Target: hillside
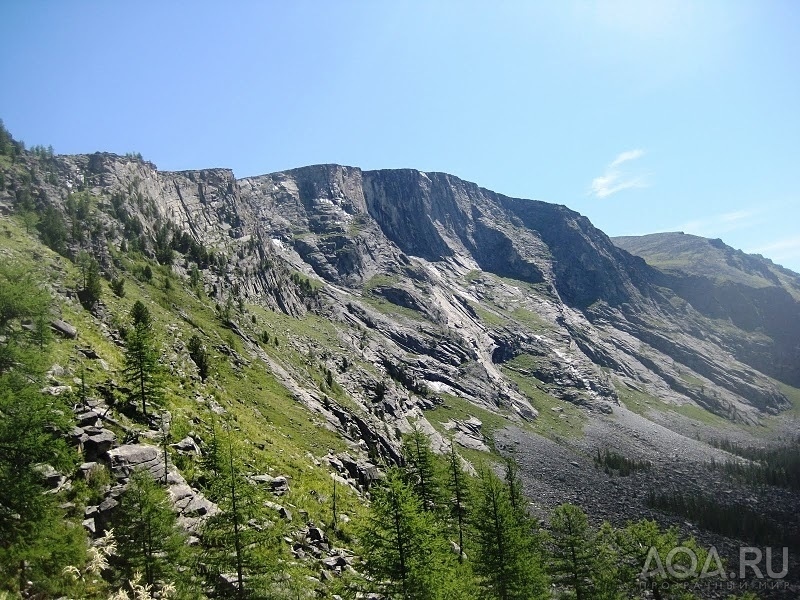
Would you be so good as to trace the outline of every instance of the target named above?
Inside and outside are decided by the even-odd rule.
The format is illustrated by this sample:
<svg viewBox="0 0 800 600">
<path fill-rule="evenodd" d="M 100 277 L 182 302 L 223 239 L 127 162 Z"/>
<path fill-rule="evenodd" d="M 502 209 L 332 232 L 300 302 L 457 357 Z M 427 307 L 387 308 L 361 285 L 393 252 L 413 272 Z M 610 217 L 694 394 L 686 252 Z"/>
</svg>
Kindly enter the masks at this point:
<svg viewBox="0 0 800 600">
<path fill-rule="evenodd" d="M 796 490 L 781 482 L 756 490 L 715 470 L 708 461 L 737 461 L 731 448 L 792 446 L 800 400 L 800 361 L 791 342 L 800 327 L 797 275 L 715 243 L 693 239 L 684 247 L 667 240 L 610 239 L 584 217 L 563 206 L 503 196 L 446 174 L 406 170 L 372 171 L 326 164 L 239 180 L 225 169 L 165 173 L 139 157 L 105 154 L 66 156 L 15 147 L 0 156 L 0 249 L 6 263 L 30 275 L 52 300 L 46 320 L 61 323 L 46 358 L 45 389 L 75 409 L 71 443 L 83 449 L 82 462 L 108 466 L 108 488 L 83 489 L 75 473 L 62 474 L 75 490 L 68 499 L 86 529 L 100 535 L 136 464 L 148 466 L 156 478 L 168 479 L 172 499 L 185 500 L 179 515 L 197 546 L 207 547 L 201 524 L 227 508 L 206 460 L 222 431 L 251 483 L 261 483 L 257 502 L 282 516 L 249 523 L 272 532 L 258 559 L 328 595 L 342 592 L 358 546 L 358 524 L 368 519 L 369 487 L 402 459 L 403 437 L 421 430 L 434 451 L 446 456 L 453 442 L 470 473 L 513 454 L 533 513 L 545 520 L 553 508 L 567 501 L 581 505 L 595 524 L 607 519 L 620 528 L 630 519 L 654 517 L 710 542 L 755 534 L 685 524 L 689 517 L 647 502 L 651 490 L 711 496 L 724 487 L 728 508 L 763 516 L 759 543 L 784 522 L 780 543 L 797 544 Z M 136 389 L 125 376 L 137 301 L 149 310 L 161 383 L 148 418 L 135 402 Z M 630 466 L 630 477 L 614 477 L 614 458 L 601 458 L 606 449 Z M 85 278 L 96 267 L 98 288 L 91 294 Z M 198 343 L 206 354 L 208 373 L 199 370 Z M 316 529 L 332 520 L 339 513 L 323 542 Z M 163 445 L 167 467 L 158 466 Z M 727 270 L 712 266 L 725 259 Z"/>
<path fill-rule="evenodd" d="M 800 347 L 796 344 L 800 336 L 800 275 L 773 263 L 758 255 L 749 255 L 728 246 L 718 239 L 714 240 L 680 233 L 664 233 L 635 237 L 620 237 L 612 239 L 616 245 L 645 260 L 659 271 L 653 279 L 658 285 L 667 287 L 714 323 L 726 321 L 735 326 L 735 330 L 726 334 L 724 325 L 720 334 L 727 337 L 735 355 L 765 373 L 796 386 L 800 361 Z"/>
</svg>

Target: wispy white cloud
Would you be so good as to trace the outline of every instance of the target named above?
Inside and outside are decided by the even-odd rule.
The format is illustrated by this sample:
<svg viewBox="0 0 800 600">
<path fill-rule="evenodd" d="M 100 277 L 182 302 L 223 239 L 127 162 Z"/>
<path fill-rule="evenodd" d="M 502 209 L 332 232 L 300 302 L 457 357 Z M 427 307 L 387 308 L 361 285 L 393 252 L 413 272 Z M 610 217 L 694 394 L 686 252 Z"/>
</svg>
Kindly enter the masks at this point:
<svg viewBox="0 0 800 600">
<path fill-rule="evenodd" d="M 620 153 L 607 167 L 603 175 L 597 177 L 592 180 L 589 194 L 599 198 L 605 198 L 626 189 L 644 188 L 649 186 L 646 175 L 634 173 L 629 169 L 621 168 L 624 164 L 641 158 L 646 152 L 641 149 L 635 149 Z"/>
<path fill-rule="evenodd" d="M 749 252 L 763 255 L 777 261 L 782 261 L 800 258 L 800 236 L 795 236 L 775 241 L 756 248 Z"/>
<path fill-rule="evenodd" d="M 610 165 L 611 170 L 616 167 L 625 162 L 637 159 L 641 157 L 645 154 L 644 150 L 640 149 L 635 149 L 630 151 L 626 151 L 619 154 Z"/>
<path fill-rule="evenodd" d="M 741 209 L 739 210 L 722 213 L 703 218 L 690 220 L 678 226 L 677 229 L 687 233 L 708 237 L 716 236 L 733 231 L 750 228 L 764 221 L 760 216 L 762 211 L 749 209 Z"/>
</svg>

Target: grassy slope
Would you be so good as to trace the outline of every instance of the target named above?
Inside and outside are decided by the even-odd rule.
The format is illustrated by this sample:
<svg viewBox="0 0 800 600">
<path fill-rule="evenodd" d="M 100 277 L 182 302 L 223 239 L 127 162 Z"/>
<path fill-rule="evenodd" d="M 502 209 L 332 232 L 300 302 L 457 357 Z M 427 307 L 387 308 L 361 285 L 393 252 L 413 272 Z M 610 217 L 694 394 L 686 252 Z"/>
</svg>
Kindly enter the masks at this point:
<svg viewBox="0 0 800 600">
<path fill-rule="evenodd" d="M 331 517 L 327 499 L 333 489 L 326 461 L 314 461 L 331 451 L 346 450 L 343 439 L 323 425 L 321 417 L 312 414 L 294 399 L 261 362 L 240 351 L 250 363 L 239 369 L 214 347 L 224 344 L 241 350 L 242 342 L 216 316 L 213 301 L 190 290 L 187 283 L 164 268 L 137 256 L 121 256 L 126 295 L 122 298 L 115 297 L 104 280 L 102 300 L 111 323 L 125 323 L 134 301 L 141 300 L 151 311 L 163 356 L 177 368 L 165 377 L 164 406 L 172 414 L 172 436 L 176 440 L 192 432 L 205 439 L 209 439 L 212 425 L 224 420 L 232 425 L 238 447 L 247 448 L 246 463 L 253 473 L 285 474 L 291 477 L 291 492 L 281 501 L 308 511 L 310 519 L 327 523 Z M 73 298 L 56 296 L 54 314 L 77 327 L 79 333 L 77 341 L 55 337 L 52 346 L 52 361 L 68 369 L 69 375 L 60 379 L 77 389 L 80 383 L 71 380 L 83 374 L 91 397 L 94 386 L 111 379 L 122 383 L 122 350 L 103 333 L 101 321 L 87 311 Z M 0 249 L 4 259 L 35 270 L 51 289 L 74 290 L 79 284 L 80 272 L 70 261 L 56 254 L 27 234 L 17 218 L 1 217 L 0 222 Z M 298 320 L 261 309 L 254 325 L 250 315 L 238 315 L 238 321 L 255 336 L 263 329 L 272 331 L 285 342 L 278 347 L 266 346 L 267 352 L 283 360 L 300 360 L 285 341 L 291 335 L 314 336 L 321 341 L 328 340 L 331 333 L 317 317 Z M 194 334 L 199 335 L 212 356 L 211 376 L 205 384 L 192 375 L 197 371 L 184 350 L 176 352 L 177 340 L 187 341 Z M 353 515 L 363 511 L 362 501 L 340 487 L 339 512 Z M 198 468 L 190 459 L 176 459 L 190 483 Z M 83 358 L 77 348 L 91 347 L 107 364 L 108 370 L 103 369 L 99 361 Z M 142 281 L 131 275 L 143 269 L 149 263 L 155 274 L 151 282 Z M 211 398 L 228 412 L 222 417 L 214 415 L 208 406 Z M 119 420 L 127 426 L 144 429 L 143 425 L 119 415 Z M 181 318 L 174 307 L 178 307 L 190 317 L 191 323 Z M 164 282 L 169 274 L 172 289 L 164 290 Z"/>
</svg>

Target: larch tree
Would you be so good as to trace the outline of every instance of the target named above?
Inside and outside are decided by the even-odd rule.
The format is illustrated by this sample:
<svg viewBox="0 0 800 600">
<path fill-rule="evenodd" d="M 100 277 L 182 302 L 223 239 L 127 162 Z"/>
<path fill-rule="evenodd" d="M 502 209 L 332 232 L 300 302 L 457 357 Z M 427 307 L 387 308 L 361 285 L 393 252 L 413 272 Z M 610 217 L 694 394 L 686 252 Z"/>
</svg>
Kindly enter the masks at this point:
<svg viewBox="0 0 800 600">
<path fill-rule="evenodd" d="M 146 584 L 151 585 L 172 581 L 178 573 L 174 566 L 180 562 L 185 536 L 178 527 L 176 515 L 172 508 L 167 490 L 158 483 L 148 471 L 142 469 L 134 471 L 120 500 L 120 504 L 114 516 L 113 524 L 118 546 L 118 556 L 121 568 L 129 580 L 137 572 L 141 572 Z"/>
<path fill-rule="evenodd" d="M 136 398 L 140 403 L 143 416 L 147 418 L 147 405 L 156 401 L 160 395 L 159 376 L 159 365 L 152 328 L 152 322 L 149 311 L 143 303 L 137 301 L 130 312 L 133 326 L 128 332 L 126 338 L 124 369 L 124 374 L 126 381 L 131 387 Z"/>
<path fill-rule="evenodd" d="M 547 583 L 541 567 L 541 559 L 536 550 L 530 520 L 514 507 L 508 486 L 485 465 L 479 471 L 473 502 L 472 523 L 475 533 L 475 546 L 478 554 L 474 557 L 474 569 L 481 579 L 480 583 L 486 597 L 501 600 L 527 600 L 547 597 L 548 591 Z"/>
</svg>

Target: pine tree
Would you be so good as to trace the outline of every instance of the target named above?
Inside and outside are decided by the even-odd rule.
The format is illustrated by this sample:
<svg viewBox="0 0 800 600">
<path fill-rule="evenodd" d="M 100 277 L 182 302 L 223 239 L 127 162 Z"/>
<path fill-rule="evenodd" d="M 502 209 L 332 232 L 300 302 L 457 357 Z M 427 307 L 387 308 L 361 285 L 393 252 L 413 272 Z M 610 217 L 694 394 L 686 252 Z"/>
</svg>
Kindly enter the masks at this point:
<svg viewBox="0 0 800 600">
<path fill-rule="evenodd" d="M 193 335 L 189 340 L 187 344 L 187 349 L 192 360 L 197 365 L 198 373 L 202 381 L 205 381 L 208 375 L 210 366 L 207 352 L 200 339 L 197 335 Z"/>
<path fill-rule="evenodd" d="M 525 513 L 525 499 L 522 490 L 522 483 L 520 478 L 518 465 L 513 457 L 505 458 L 504 478 L 509 494 L 509 500 L 513 509 L 524 517 Z"/>
<path fill-rule="evenodd" d="M 663 532 L 655 521 L 641 520 L 629 524 L 621 530 L 615 531 L 613 539 L 616 562 L 619 566 L 617 587 L 632 594 L 639 590 L 643 580 L 648 589 L 652 589 L 655 600 L 665 600 L 669 598 L 680 598 L 684 587 L 673 583 L 692 583 L 707 560 L 707 552 L 698 546 L 692 537 L 686 540 L 680 539 L 677 528 L 671 528 Z M 679 571 L 692 565 L 686 563 L 690 558 L 687 553 L 678 553 L 672 560 L 674 575 L 667 570 L 657 568 L 667 564 L 666 557 L 669 552 L 680 546 L 691 549 L 698 561 L 697 573 L 682 577 Z"/>
<path fill-rule="evenodd" d="M 204 562 L 211 568 L 209 573 L 214 584 L 218 584 L 222 574 L 231 576 L 235 598 L 243 598 L 264 591 L 269 584 L 268 576 L 273 569 L 280 532 L 279 523 L 267 529 L 257 525 L 265 519 L 263 501 L 259 496 L 257 489 L 247 480 L 231 437 L 228 433 L 219 445 L 219 476 L 210 483 L 209 496 L 219 505 L 221 512 L 208 519 L 202 529 L 201 536 L 205 550 Z"/>
<path fill-rule="evenodd" d="M 482 467 L 479 472 L 472 513 L 477 554 L 475 562 L 475 571 L 481 578 L 481 584 L 486 597 L 502 600 L 517 600 L 547 597 L 546 580 L 542 572 L 540 558 L 535 549 L 535 541 L 532 536 L 532 529 L 529 519 L 514 509 L 508 487 L 488 467 Z"/>
<path fill-rule="evenodd" d="M 174 580 L 177 575 L 174 566 L 179 563 L 184 542 L 184 535 L 177 526 L 176 516 L 171 506 L 168 492 L 156 482 L 152 475 L 146 470 L 135 470 L 120 500 L 120 504 L 114 516 L 113 524 L 118 546 L 120 565 L 126 577 L 130 579 L 137 571 L 142 573 L 147 584 L 152 585 L 160 581 Z"/>
<path fill-rule="evenodd" d="M 434 511 L 439 508 L 442 496 L 435 466 L 435 460 L 430 445 L 430 440 L 415 423 L 410 434 L 405 437 L 402 448 L 402 455 L 405 463 L 404 472 L 406 479 L 421 502 L 423 509 L 429 511 Z"/>
<path fill-rule="evenodd" d="M 22 321 L 48 312 L 50 299 L 37 285 L 30 272 L 18 267 L 0 264 L 0 589 L 21 592 L 29 579 L 39 591 L 46 595 L 61 568 L 79 559 L 83 548 L 80 529 L 66 523 L 58 504 L 62 501 L 57 494 L 45 494 L 46 488 L 41 469 L 43 465 L 48 465 L 60 472 L 71 472 L 76 458 L 63 441 L 71 426 L 69 407 L 62 398 L 42 394 L 39 390 L 44 383 L 43 368 L 48 362 L 47 338 L 29 334 L 21 325 Z"/>
<path fill-rule="evenodd" d="M 464 536 L 467 525 L 469 494 L 469 490 L 467 482 L 467 477 L 462 468 L 461 459 L 455 448 L 455 444 L 451 438 L 448 468 L 448 480 L 447 487 L 450 495 L 449 500 L 449 515 L 456 526 L 458 535 L 459 555 L 459 561 L 464 561 Z"/>
<path fill-rule="evenodd" d="M 400 470 L 390 468 L 382 485 L 373 491 L 372 508 L 361 535 L 366 571 L 372 578 L 379 592 L 390 598 L 401 598 L 405 600 L 435 599 L 446 578 L 447 561 L 452 555 L 446 547 L 443 539 L 436 536 L 437 529 L 433 516 L 422 508 L 422 504 Z"/>
<path fill-rule="evenodd" d="M 157 400 L 160 394 L 159 381 L 159 364 L 152 332 L 152 325 L 148 309 L 141 302 L 137 301 L 132 308 L 131 315 L 133 322 L 133 329 L 129 331 L 126 340 L 124 375 L 129 385 L 133 388 L 135 396 L 141 404 L 143 416 L 147 419 L 147 405 Z"/>
<path fill-rule="evenodd" d="M 554 583 L 564 586 L 567 590 L 563 597 L 585 600 L 598 597 L 594 590 L 595 560 L 596 552 L 594 536 L 589 526 L 586 514 L 577 506 L 570 504 L 563 504 L 555 509 L 551 515 L 550 532 L 548 539 L 549 552 L 548 569 Z"/>
</svg>

